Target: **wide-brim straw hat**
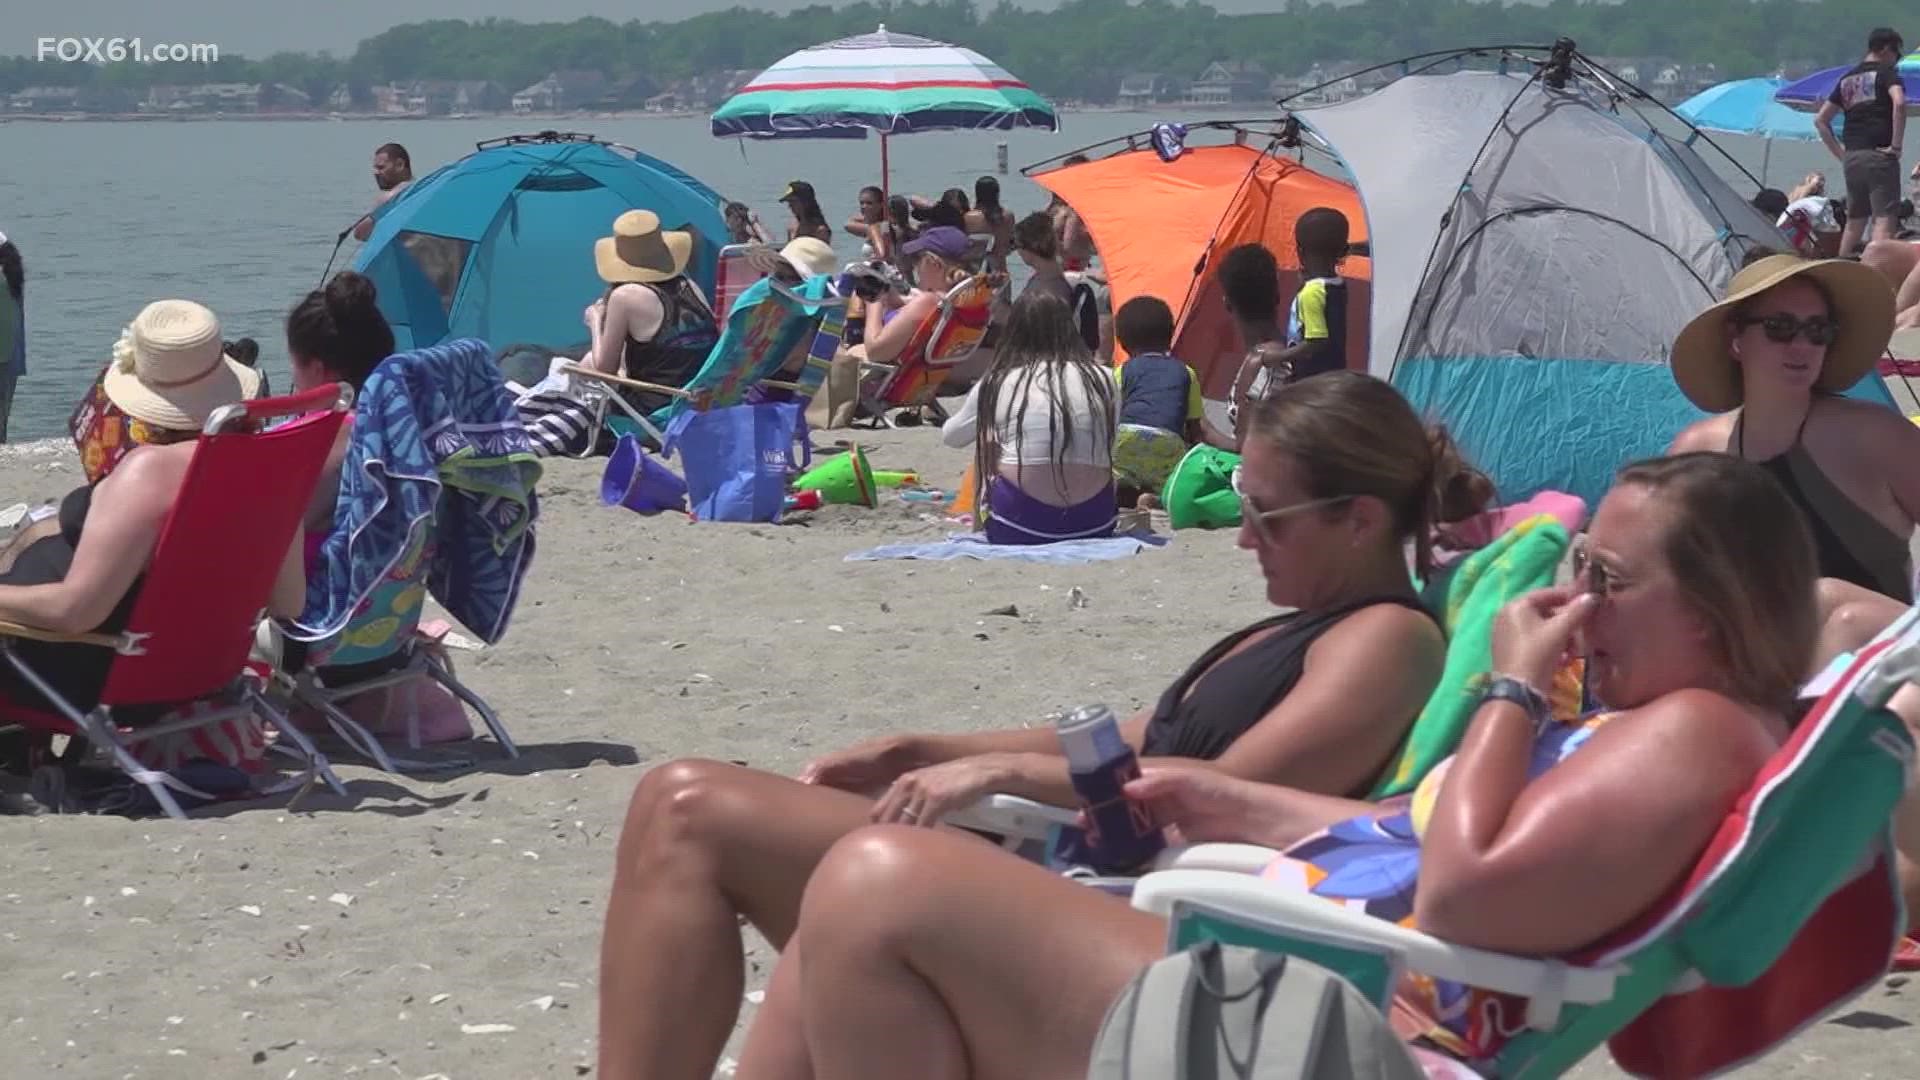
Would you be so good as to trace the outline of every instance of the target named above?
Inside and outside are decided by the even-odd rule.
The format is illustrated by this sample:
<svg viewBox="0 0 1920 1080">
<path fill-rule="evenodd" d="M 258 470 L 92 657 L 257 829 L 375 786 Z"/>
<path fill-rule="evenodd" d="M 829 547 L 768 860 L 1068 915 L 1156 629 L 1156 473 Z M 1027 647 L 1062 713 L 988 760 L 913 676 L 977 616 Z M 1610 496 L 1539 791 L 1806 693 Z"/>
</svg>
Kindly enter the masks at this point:
<svg viewBox="0 0 1920 1080">
<path fill-rule="evenodd" d="M 601 278 L 610 284 L 663 282 L 679 276 L 684 272 L 692 254 L 693 238 L 689 232 L 664 230 L 657 215 L 647 210 L 629 210 L 614 220 L 612 235 L 597 240 L 594 251 L 597 270 Z"/>
<path fill-rule="evenodd" d="M 1829 299 L 1838 331 L 1828 348 L 1815 388 L 1836 394 L 1850 388 L 1875 368 L 1892 335 L 1896 296 L 1882 272 L 1852 260 L 1809 260 L 1788 254 L 1764 257 L 1734 275 L 1725 298 L 1692 319 L 1676 338 L 1671 357 L 1672 374 L 1681 391 L 1697 407 L 1709 413 L 1723 413 L 1740 406 L 1744 399 L 1742 376 L 1728 349 L 1726 321 L 1738 305 L 1795 277 L 1805 277 L 1820 285 Z"/>
<path fill-rule="evenodd" d="M 789 242 L 780 252 L 781 256 L 804 276 L 834 275 L 839 269 L 839 263 L 831 246 L 816 237 L 799 237 Z"/>
<path fill-rule="evenodd" d="M 124 330 L 113 348 L 113 360 L 101 382 L 108 400 L 129 416 L 172 431 L 198 431 L 216 409 L 259 396 L 262 382 L 261 373 L 226 357 L 220 322 L 211 310 L 193 301 L 160 300 L 146 306 Z"/>
</svg>

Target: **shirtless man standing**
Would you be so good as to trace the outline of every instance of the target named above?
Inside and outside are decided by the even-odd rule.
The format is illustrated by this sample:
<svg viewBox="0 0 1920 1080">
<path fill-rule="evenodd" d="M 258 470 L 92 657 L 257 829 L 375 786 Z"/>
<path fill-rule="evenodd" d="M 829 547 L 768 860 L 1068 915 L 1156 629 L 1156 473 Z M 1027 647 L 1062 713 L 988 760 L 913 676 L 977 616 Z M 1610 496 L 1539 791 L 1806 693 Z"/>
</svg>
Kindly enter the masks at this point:
<svg viewBox="0 0 1920 1080">
<path fill-rule="evenodd" d="M 374 204 L 375 210 L 398 195 L 413 178 L 408 152 L 397 143 L 387 143 L 378 148 L 373 155 L 373 175 L 380 192 Z M 373 212 L 371 211 L 354 225 L 352 233 L 355 239 L 364 242 L 369 236 L 373 227 Z"/>
<path fill-rule="evenodd" d="M 1054 222 L 1062 269 L 1069 273 L 1086 271 L 1090 266 L 1095 250 L 1091 237 L 1078 213 L 1064 200 L 1056 195 L 1046 211 Z M 1064 159 L 1063 168 L 1087 163 L 1089 159 L 1085 155 L 1077 154 Z"/>
</svg>

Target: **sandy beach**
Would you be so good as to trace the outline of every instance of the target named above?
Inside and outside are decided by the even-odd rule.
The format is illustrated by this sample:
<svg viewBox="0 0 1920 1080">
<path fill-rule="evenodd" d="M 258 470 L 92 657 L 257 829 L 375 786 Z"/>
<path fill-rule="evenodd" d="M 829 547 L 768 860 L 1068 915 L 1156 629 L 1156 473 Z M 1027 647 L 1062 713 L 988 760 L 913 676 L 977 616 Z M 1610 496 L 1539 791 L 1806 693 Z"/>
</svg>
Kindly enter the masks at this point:
<svg viewBox="0 0 1920 1080">
<path fill-rule="evenodd" d="M 1257 570 L 1229 533 L 1181 533 L 1166 547 L 1120 561 L 1064 568 L 1017 562 L 844 562 L 858 548 L 952 531 L 923 504 L 887 499 L 879 509 L 828 507 L 800 525 L 691 524 L 675 514 L 644 518 L 597 501 L 601 460 L 548 463 L 537 554 L 516 619 L 501 645 L 454 654 L 460 675 L 496 706 L 524 753 L 507 763 L 483 740 L 475 767 L 441 778 L 394 777 L 342 760 L 349 800 L 313 791 L 291 810 L 281 801 L 229 806 L 189 823 L 85 817 L 0 818 L 0 949 L 4 1077 L 227 1077 L 576 1078 L 593 1074 L 598 940 L 616 840 L 630 791 L 646 769 L 679 756 L 707 756 L 791 774 L 814 755 L 880 732 L 1044 723 L 1049 714 L 1097 700 L 1127 711 L 1150 702 L 1208 643 L 1268 611 Z M 1747 1073 L 1767 1077 L 1911 1077 L 1920 1075 L 1920 990 L 1889 979 Z M 918 469 L 930 483 L 955 484 L 967 458 L 924 430 L 858 434 L 876 469 Z M 10 446 L 0 458 L 0 488 L 9 500 L 55 498 L 80 481 L 71 452 Z M 757 939 L 748 955 L 750 989 L 762 988 L 774 957 Z M 1599 1059 L 1576 1075 L 1621 1075 Z"/>
</svg>

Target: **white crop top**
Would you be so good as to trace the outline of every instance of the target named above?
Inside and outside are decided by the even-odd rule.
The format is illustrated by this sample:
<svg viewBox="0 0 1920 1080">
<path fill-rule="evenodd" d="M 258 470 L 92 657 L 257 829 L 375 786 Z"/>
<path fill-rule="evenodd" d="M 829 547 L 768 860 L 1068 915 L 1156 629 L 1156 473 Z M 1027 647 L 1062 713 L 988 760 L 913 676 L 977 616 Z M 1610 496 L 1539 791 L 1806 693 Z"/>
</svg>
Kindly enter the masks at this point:
<svg viewBox="0 0 1920 1080">
<path fill-rule="evenodd" d="M 1008 376 L 997 393 L 994 438 L 1000 448 L 1000 466 L 1051 467 L 1057 460 L 1051 427 L 1055 424 L 1052 398 L 1056 392 L 1065 398 L 1065 427 L 1072 432 L 1060 461 L 1060 465 L 1087 465 L 1110 469 L 1119 404 L 1111 382 L 1106 383 L 1113 402 L 1102 431 L 1098 394 L 1080 368 L 1062 368 L 1051 374 L 1037 368 L 1025 368 Z M 943 442 L 955 448 L 973 446 L 978 436 L 978 398 L 980 386 L 977 382 L 958 411 L 942 427 Z M 1014 431 L 1023 398 L 1028 400 L 1022 430 Z"/>
</svg>

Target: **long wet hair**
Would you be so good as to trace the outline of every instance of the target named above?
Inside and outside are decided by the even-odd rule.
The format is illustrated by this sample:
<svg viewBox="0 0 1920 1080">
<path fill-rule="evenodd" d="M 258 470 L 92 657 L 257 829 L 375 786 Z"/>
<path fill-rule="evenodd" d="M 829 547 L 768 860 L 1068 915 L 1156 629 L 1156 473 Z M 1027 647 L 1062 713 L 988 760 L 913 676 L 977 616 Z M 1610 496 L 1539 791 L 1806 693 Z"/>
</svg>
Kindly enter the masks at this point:
<svg viewBox="0 0 1920 1080">
<path fill-rule="evenodd" d="M 4 277 L 6 287 L 16 302 L 23 301 L 25 276 L 23 263 L 18 247 L 9 239 L 4 243 L 0 243 L 0 276 Z"/>
<path fill-rule="evenodd" d="M 804 233 L 809 231 L 829 227 L 816 194 L 802 190 L 791 195 L 785 200 L 800 230 Z"/>
<path fill-rule="evenodd" d="M 1115 384 L 1109 369 L 1100 364 L 1082 339 L 1068 303 L 1053 292 L 1028 289 L 1012 305 L 1005 332 L 997 346 L 993 364 L 978 385 L 976 407 L 981 433 L 975 444 L 975 506 L 986 509 L 988 484 L 998 472 L 1000 448 L 988 434 L 998 428 L 998 405 L 1003 397 L 1017 402 L 1010 426 L 1016 441 L 1024 430 L 1027 412 L 1042 395 L 1047 399 L 1049 440 L 1056 449 L 1054 474 L 1064 487 L 1063 457 L 1072 444 L 1073 430 L 1066 404 L 1069 379 L 1083 379 L 1093 403 L 1097 430 L 1106 432 L 1110 447 L 1118 423 Z"/>
<path fill-rule="evenodd" d="M 1000 200 L 1001 190 L 997 179 L 991 176 L 981 176 L 975 181 L 974 196 L 974 208 L 980 211 L 990 227 L 997 227 L 1006 215 Z"/>
<path fill-rule="evenodd" d="M 395 338 L 392 329 L 378 307 L 375 286 L 369 278 L 352 271 L 342 271 L 322 288 L 311 291 L 292 311 L 287 320 L 286 334 L 290 354 L 321 364 L 330 377 L 350 384 L 358 393 L 374 369 L 395 350 Z"/>
</svg>

